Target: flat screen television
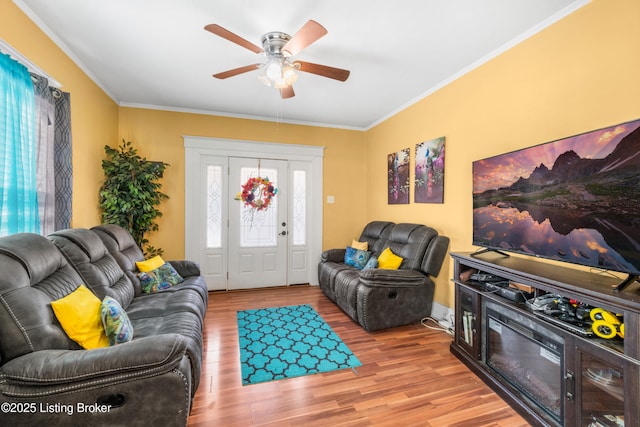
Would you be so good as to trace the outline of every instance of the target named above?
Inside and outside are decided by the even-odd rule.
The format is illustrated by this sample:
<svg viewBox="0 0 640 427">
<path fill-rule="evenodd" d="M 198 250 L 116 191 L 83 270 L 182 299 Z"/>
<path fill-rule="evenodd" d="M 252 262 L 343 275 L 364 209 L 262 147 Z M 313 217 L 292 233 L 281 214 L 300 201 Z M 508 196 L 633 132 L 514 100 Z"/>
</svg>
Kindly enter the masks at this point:
<svg viewBox="0 0 640 427">
<path fill-rule="evenodd" d="M 629 274 L 617 288 L 621 289 L 640 276 L 640 119 L 624 123 L 473 162 L 473 244 L 489 250 L 513 252 Z"/>
</svg>

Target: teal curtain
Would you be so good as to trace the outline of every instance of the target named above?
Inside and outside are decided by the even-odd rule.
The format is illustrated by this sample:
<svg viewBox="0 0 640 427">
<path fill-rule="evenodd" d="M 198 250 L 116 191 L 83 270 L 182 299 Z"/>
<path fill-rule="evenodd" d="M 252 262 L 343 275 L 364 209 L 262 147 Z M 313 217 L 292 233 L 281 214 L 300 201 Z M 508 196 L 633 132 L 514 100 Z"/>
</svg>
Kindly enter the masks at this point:
<svg viewBox="0 0 640 427">
<path fill-rule="evenodd" d="M 36 118 L 34 89 L 30 74 L 26 68 L 6 55 L 0 53 L 0 236 L 21 232 L 40 233 L 40 223 L 38 212 L 36 168 L 37 153 L 36 140 Z"/>
</svg>

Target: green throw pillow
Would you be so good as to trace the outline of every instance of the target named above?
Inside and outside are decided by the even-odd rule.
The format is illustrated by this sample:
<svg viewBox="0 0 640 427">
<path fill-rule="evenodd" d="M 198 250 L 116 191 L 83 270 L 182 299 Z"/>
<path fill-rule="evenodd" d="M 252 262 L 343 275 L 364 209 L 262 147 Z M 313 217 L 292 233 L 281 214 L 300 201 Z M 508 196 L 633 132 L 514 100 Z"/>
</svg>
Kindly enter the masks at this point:
<svg viewBox="0 0 640 427">
<path fill-rule="evenodd" d="M 166 263 L 154 270 L 147 272 L 142 272 L 138 274 L 141 283 L 142 291 L 145 293 L 151 293 L 170 288 L 172 286 L 185 281 L 174 268 L 173 268 L 169 262 Z"/>
</svg>

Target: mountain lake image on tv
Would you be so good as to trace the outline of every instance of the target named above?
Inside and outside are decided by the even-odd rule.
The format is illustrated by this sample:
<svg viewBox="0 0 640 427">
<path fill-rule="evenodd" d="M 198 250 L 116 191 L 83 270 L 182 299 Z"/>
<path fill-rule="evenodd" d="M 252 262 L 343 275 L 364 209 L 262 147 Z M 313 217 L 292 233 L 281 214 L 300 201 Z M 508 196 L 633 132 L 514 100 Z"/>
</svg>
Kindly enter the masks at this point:
<svg viewBox="0 0 640 427">
<path fill-rule="evenodd" d="M 640 273 L 640 120 L 632 121 L 473 162 L 473 244 L 490 249 L 520 253 L 630 274 L 629 281 Z"/>
</svg>

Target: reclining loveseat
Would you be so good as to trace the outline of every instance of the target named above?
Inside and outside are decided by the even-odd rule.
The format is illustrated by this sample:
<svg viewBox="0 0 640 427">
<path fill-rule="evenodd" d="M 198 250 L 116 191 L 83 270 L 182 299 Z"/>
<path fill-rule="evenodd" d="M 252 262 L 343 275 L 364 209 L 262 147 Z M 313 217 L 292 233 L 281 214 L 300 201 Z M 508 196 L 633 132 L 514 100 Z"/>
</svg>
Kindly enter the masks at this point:
<svg viewBox="0 0 640 427">
<path fill-rule="evenodd" d="M 358 241 L 352 243 L 365 244 L 367 248 L 354 251 L 367 263 L 348 262 L 353 251 L 352 246 L 324 251 L 318 266 L 319 285 L 325 295 L 339 306 L 342 310 L 367 331 L 374 331 L 418 322 L 431 313 L 435 285 L 432 278 L 438 275 L 447 252 L 449 243 L 448 237 L 439 235 L 437 231 L 424 225 L 404 223 L 397 224 L 381 221 L 375 221 L 366 225 Z M 379 259 L 383 252 L 390 253 L 397 262 L 393 269 L 381 268 L 370 261 Z"/>
<path fill-rule="evenodd" d="M 85 228 L 58 231 L 47 237 L 28 233 L 16 234 L 0 238 L 0 400 L 2 425 L 142 425 L 184 426 L 200 379 L 203 341 L 202 331 L 206 302 L 206 283 L 197 272 L 197 267 L 192 265 L 182 271 L 185 281 L 166 290 L 148 294 L 141 293 L 109 252 L 98 234 Z M 133 329 L 133 338 L 128 342 L 86 350 L 68 336 L 51 304 L 79 290 L 84 286 L 100 300 L 110 297 L 126 312 Z"/>
</svg>

